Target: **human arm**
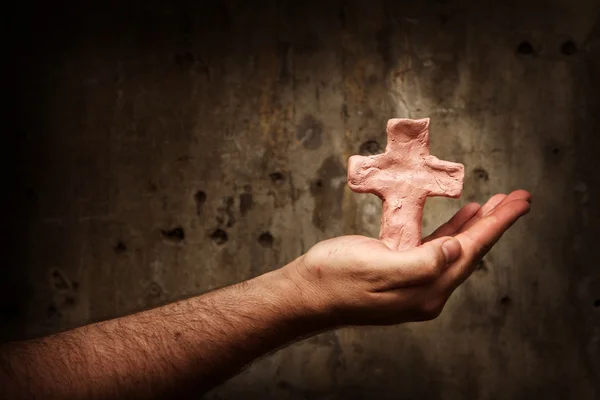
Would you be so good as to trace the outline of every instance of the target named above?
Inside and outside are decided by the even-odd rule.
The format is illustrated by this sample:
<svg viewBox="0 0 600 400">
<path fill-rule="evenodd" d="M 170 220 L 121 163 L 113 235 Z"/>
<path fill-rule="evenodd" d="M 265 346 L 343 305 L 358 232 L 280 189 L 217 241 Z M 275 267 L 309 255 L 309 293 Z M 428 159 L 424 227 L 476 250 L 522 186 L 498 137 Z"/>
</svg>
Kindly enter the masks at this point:
<svg viewBox="0 0 600 400">
<path fill-rule="evenodd" d="M 129 316 L 86 326 L 41 339 L 2 345 L 0 349 L 0 382 L 7 398 L 170 398 L 205 391 L 225 380 L 256 358 L 295 340 L 324 330 L 346 325 L 390 324 L 434 318 L 439 314 L 452 291 L 469 276 L 478 261 L 516 220 L 529 210 L 529 193 L 518 191 L 508 196 L 496 195 L 483 208 L 470 203 L 427 239 L 422 246 L 403 252 L 391 251 L 377 240 L 358 236 L 348 236 L 321 242 L 304 255 L 282 268 L 242 283 L 169 305 Z"/>
<path fill-rule="evenodd" d="M 2 345 L 0 349 L 0 387 L 8 389 L 8 399 L 113 399 L 183 398 L 190 393 L 201 393 L 228 378 L 254 359 L 296 338 L 318 330 L 314 319 L 302 314 L 303 308 L 293 304 L 296 287 L 279 273 L 269 273 L 254 279 L 164 306 L 124 317 L 93 324 L 39 339 Z"/>
</svg>

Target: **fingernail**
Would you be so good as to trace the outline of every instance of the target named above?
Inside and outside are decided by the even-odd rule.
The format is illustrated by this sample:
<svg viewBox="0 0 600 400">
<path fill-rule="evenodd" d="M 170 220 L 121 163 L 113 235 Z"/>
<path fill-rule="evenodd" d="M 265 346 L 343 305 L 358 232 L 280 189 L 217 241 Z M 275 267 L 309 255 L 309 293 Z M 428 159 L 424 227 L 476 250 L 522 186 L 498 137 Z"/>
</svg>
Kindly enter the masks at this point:
<svg viewBox="0 0 600 400">
<path fill-rule="evenodd" d="M 462 249 L 460 244 L 455 238 L 451 238 L 442 243 L 442 250 L 444 254 L 447 265 L 448 264 L 454 261 L 459 258 Z"/>
</svg>

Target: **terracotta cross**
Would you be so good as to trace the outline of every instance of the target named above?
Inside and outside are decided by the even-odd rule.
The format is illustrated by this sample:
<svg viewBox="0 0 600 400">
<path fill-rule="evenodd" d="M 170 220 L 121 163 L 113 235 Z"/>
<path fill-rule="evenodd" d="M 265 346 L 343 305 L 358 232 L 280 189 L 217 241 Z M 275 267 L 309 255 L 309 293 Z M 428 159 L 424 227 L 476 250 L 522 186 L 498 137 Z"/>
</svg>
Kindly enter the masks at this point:
<svg viewBox="0 0 600 400">
<path fill-rule="evenodd" d="M 443 196 L 457 198 L 461 195 L 465 168 L 462 164 L 440 160 L 429 153 L 429 125 L 429 118 L 418 120 L 404 119 L 390 119 L 387 124 L 387 146 L 384 153 L 366 157 L 357 155 L 350 157 L 348 165 L 348 184 L 353 191 L 360 193 L 373 193 L 383 200 L 380 239 L 391 249 L 402 250 L 421 245 L 421 227 L 423 210 L 427 196 Z"/>
</svg>

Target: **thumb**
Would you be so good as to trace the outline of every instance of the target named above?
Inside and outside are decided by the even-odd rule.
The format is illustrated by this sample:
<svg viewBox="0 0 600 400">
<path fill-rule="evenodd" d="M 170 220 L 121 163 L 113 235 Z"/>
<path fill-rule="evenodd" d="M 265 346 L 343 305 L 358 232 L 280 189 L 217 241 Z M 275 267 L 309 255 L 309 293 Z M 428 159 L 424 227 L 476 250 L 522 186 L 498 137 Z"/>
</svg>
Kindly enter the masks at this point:
<svg viewBox="0 0 600 400">
<path fill-rule="evenodd" d="M 394 286 L 399 287 L 412 285 L 429 282 L 440 276 L 447 266 L 459 258 L 462 252 L 461 244 L 454 238 L 450 237 L 443 237 L 431 241 L 412 249 L 399 252 L 394 252 L 393 257 L 389 257 L 390 265 L 387 267 L 395 271 L 388 276 L 392 277 Z"/>
</svg>

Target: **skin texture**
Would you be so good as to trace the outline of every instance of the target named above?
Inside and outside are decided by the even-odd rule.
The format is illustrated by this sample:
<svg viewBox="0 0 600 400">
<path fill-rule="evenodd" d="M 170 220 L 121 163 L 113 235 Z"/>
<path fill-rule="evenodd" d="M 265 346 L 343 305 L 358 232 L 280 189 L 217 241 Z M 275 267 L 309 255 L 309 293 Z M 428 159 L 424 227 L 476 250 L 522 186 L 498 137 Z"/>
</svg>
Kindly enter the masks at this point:
<svg viewBox="0 0 600 400">
<path fill-rule="evenodd" d="M 429 128 L 430 120 L 426 118 L 417 120 L 405 119 L 390 119 L 387 124 L 388 143 L 384 153 L 367 157 L 361 156 L 350 156 L 348 167 L 348 184 L 353 191 L 361 193 L 373 193 L 382 200 L 382 219 L 379 239 L 392 250 L 403 250 L 418 246 L 421 241 L 421 225 L 423 209 L 427 198 L 431 196 L 460 197 L 462 190 L 464 174 L 464 165 L 440 160 L 430 154 L 429 145 Z"/>
<path fill-rule="evenodd" d="M 385 325 L 433 319 L 440 314 L 449 296 L 472 272 L 479 261 L 515 221 L 530 210 L 531 195 L 523 190 L 494 196 L 482 207 L 474 203 L 466 205 L 449 221 L 424 240 L 422 245 L 406 251 L 395 251 L 379 240 L 360 236 L 345 236 L 318 243 L 305 254 L 284 267 L 239 284 L 165 306 L 125 317 L 94 324 L 40 339 L 0 345 L 0 386 L 5 399 L 115 399 L 194 398 L 238 372 L 256 358 L 294 341 L 322 331 L 348 325 Z"/>
</svg>

